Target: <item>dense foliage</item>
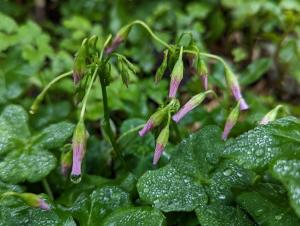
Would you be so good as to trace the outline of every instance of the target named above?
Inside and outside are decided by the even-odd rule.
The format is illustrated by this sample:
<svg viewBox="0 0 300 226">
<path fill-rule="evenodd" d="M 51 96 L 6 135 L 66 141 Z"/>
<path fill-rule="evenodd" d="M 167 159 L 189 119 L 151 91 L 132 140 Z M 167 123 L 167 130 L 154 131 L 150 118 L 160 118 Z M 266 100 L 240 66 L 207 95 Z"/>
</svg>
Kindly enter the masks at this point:
<svg viewBox="0 0 300 226">
<path fill-rule="evenodd" d="M 295 226 L 300 224 L 300 101 L 300 3 L 296 0 L 284 0 L 158 1 L 117 0 L 15 1 L 5 0 L 0 3 L 0 225 L 52 225 L 146 225 L 205 225 L 209 226 L 228 225 L 256 225 Z"/>
</svg>

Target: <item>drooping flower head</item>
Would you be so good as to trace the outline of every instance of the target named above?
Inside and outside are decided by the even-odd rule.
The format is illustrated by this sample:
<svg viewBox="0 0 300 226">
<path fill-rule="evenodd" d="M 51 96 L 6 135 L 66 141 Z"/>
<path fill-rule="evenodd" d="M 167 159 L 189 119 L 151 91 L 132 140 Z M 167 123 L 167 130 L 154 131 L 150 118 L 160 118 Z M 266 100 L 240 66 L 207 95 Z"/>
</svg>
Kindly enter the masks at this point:
<svg viewBox="0 0 300 226">
<path fill-rule="evenodd" d="M 156 165 L 158 162 L 164 150 L 166 145 L 167 145 L 169 137 L 169 125 L 167 124 L 161 131 L 156 141 L 156 145 L 154 154 L 153 159 L 153 165 Z"/>
<path fill-rule="evenodd" d="M 225 140 L 226 140 L 230 132 L 236 123 L 238 119 L 239 115 L 240 107 L 240 102 L 238 102 L 238 103 L 235 107 L 230 113 L 226 121 L 224 129 L 222 136 L 222 139 Z"/>
<path fill-rule="evenodd" d="M 191 111 L 196 107 L 202 103 L 206 96 L 210 93 L 215 93 L 211 90 L 209 90 L 198 94 L 194 96 L 171 118 L 176 122 L 179 122 L 187 113 Z"/>
<path fill-rule="evenodd" d="M 203 85 L 204 89 L 207 90 L 208 88 L 208 70 L 206 65 L 202 58 L 199 57 L 201 56 L 198 56 L 197 61 L 197 74 L 199 75 Z"/>
<path fill-rule="evenodd" d="M 167 108 L 163 108 L 161 109 L 160 109 L 150 116 L 149 120 L 147 122 L 144 126 L 139 132 L 140 137 L 141 136 L 144 136 L 146 134 L 152 129 L 157 126 L 162 122 L 165 117 L 167 113 Z"/>
<path fill-rule="evenodd" d="M 86 70 L 86 66 L 87 48 L 87 39 L 85 39 L 82 43 L 82 44 L 80 48 L 76 54 L 74 61 L 73 68 L 73 76 L 74 84 L 77 85 L 84 75 Z"/>
<path fill-rule="evenodd" d="M 236 101 L 240 102 L 240 110 L 247 110 L 249 107 L 242 95 L 241 92 L 239 84 L 237 78 L 232 71 L 227 65 L 225 68 L 225 70 L 226 80 L 229 87 L 230 87 L 232 94 L 236 100 Z"/>
<path fill-rule="evenodd" d="M 71 176 L 80 176 L 81 174 L 81 167 L 82 161 L 84 157 L 86 151 L 87 133 L 83 120 L 80 120 L 77 125 L 74 132 L 72 141 L 73 155 L 73 162 L 72 167 Z"/>
<path fill-rule="evenodd" d="M 260 122 L 260 124 L 265 125 L 272 121 L 274 121 L 276 118 L 279 110 L 284 107 L 283 105 L 279 105 L 277 106 L 266 114 L 262 119 Z"/>
<path fill-rule="evenodd" d="M 171 73 L 171 78 L 169 92 L 169 96 L 170 98 L 174 98 L 175 97 L 180 83 L 183 77 L 183 70 L 184 70 L 182 57 L 183 53 L 183 47 L 181 47 L 178 59 L 175 64 L 173 69 Z"/>
<path fill-rule="evenodd" d="M 117 33 L 110 46 L 105 49 L 105 52 L 108 54 L 112 52 L 126 39 L 127 39 L 127 38 L 132 26 L 130 25 L 131 24 L 127 25 L 121 28 L 118 33 Z"/>
</svg>

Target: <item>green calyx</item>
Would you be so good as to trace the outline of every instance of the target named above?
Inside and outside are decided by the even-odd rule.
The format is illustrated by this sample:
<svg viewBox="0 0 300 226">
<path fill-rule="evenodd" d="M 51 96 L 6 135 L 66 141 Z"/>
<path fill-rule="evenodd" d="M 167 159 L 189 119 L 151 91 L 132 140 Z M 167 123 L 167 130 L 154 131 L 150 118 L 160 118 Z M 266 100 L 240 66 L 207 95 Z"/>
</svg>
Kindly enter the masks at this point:
<svg viewBox="0 0 300 226">
<path fill-rule="evenodd" d="M 155 83 L 158 83 L 162 78 L 164 74 L 167 67 L 168 59 L 168 52 L 170 51 L 166 50 L 164 52 L 164 56 L 163 61 L 159 67 L 156 72 L 155 79 Z"/>
<path fill-rule="evenodd" d="M 178 59 L 177 60 L 171 73 L 171 79 L 175 79 L 179 81 L 182 80 L 183 76 L 184 67 L 182 58 L 183 52 L 183 47 L 181 47 Z"/>
</svg>

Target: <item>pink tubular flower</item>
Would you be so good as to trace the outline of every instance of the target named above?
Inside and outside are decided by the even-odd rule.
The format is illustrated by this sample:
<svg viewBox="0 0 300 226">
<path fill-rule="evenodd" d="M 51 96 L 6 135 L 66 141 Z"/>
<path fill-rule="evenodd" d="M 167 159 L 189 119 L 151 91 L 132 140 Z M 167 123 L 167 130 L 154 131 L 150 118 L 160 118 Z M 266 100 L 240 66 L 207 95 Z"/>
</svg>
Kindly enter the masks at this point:
<svg viewBox="0 0 300 226">
<path fill-rule="evenodd" d="M 210 90 L 203 92 L 196 95 L 191 98 L 175 115 L 173 115 L 172 119 L 177 123 L 189 112 L 202 103 L 206 96 L 210 93 L 215 93 L 211 90 Z"/>
<path fill-rule="evenodd" d="M 142 130 L 139 131 L 139 134 L 141 137 L 148 133 L 154 126 L 154 124 L 152 120 L 151 121 L 151 117 L 147 122 L 142 129 Z"/>
<path fill-rule="evenodd" d="M 236 77 L 233 73 L 230 68 L 226 66 L 225 69 L 225 73 L 227 82 L 229 87 L 230 87 L 232 94 L 236 100 L 236 101 L 240 102 L 240 110 L 246 110 L 250 108 L 242 96 L 240 88 L 238 81 Z"/>
<path fill-rule="evenodd" d="M 156 141 L 156 146 L 153 158 L 153 165 L 156 165 L 158 162 L 164 150 L 164 149 L 168 142 L 169 136 L 169 125 L 167 124 L 161 131 Z"/>
<path fill-rule="evenodd" d="M 223 129 L 222 139 L 225 140 L 226 140 L 230 132 L 236 123 L 238 119 L 240 107 L 240 102 L 238 102 L 238 104 L 236 106 L 230 113 L 225 124 L 224 131 Z"/>
<path fill-rule="evenodd" d="M 82 161 L 84 157 L 86 151 L 86 147 L 87 135 L 85 127 L 83 120 L 80 120 L 77 125 L 75 129 L 72 142 L 73 152 L 73 162 L 72 167 L 71 176 L 80 176 L 81 174 L 81 167 Z"/>
<path fill-rule="evenodd" d="M 178 59 L 175 64 L 173 69 L 171 73 L 171 79 L 169 91 L 169 96 L 170 98 L 174 98 L 175 97 L 180 83 L 183 77 L 183 61 L 182 59 L 183 49 L 181 46 L 180 53 Z"/>
</svg>

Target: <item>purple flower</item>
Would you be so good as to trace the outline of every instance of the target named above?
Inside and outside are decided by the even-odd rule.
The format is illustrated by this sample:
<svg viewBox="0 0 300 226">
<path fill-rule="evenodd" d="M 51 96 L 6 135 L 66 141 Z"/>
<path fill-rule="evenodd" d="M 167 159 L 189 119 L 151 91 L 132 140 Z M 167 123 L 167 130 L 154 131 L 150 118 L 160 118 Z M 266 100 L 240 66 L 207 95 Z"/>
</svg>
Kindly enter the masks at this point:
<svg viewBox="0 0 300 226">
<path fill-rule="evenodd" d="M 81 171 L 81 167 L 82 161 L 84 157 L 86 151 L 86 147 L 87 135 L 85 127 L 83 120 L 80 120 L 77 125 L 74 132 L 72 144 L 73 150 L 73 161 L 71 175 L 74 176 L 80 176 L 82 172 Z"/>
<path fill-rule="evenodd" d="M 248 105 L 242 96 L 239 84 L 237 78 L 228 66 L 226 66 L 225 69 L 225 73 L 227 82 L 229 87 L 230 87 L 232 94 L 236 100 L 236 101 L 240 103 L 240 110 L 246 110 L 250 107 Z"/>
<path fill-rule="evenodd" d="M 176 79 L 178 78 L 175 77 L 171 78 L 169 93 L 169 97 L 172 98 L 174 98 L 176 95 L 179 85 L 181 81 L 181 79 Z"/>
<path fill-rule="evenodd" d="M 210 93 L 216 94 L 211 90 L 210 90 L 203 92 L 196 95 L 191 98 L 175 115 L 174 114 L 172 118 L 176 123 L 178 122 L 189 112 L 202 103 L 206 96 L 207 95 Z"/>
<path fill-rule="evenodd" d="M 222 139 L 225 140 L 226 140 L 229 134 L 233 127 L 234 127 L 234 125 L 236 124 L 231 121 L 227 121 L 225 125 L 224 130 L 222 135 Z"/>
<path fill-rule="evenodd" d="M 163 153 L 164 149 L 164 145 L 162 144 L 156 144 L 156 146 L 153 159 L 153 165 L 156 165 L 158 162 L 160 158 L 162 153 Z"/>
<path fill-rule="evenodd" d="M 185 115 L 196 107 L 196 105 L 194 105 L 189 102 L 187 102 L 175 115 L 174 114 L 172 118 L 176 123 L 179 122 Z"/>
<path fill-rule="evenodd" d="M 149 119 L 142 129 L 142 130 L 139 131 L 139 134 L 141 137 L 148 133 L 153 127 L 154 129 L 154 124 L 152 120 L 150 119 Z"/>
<path fill-rule="evenodd" d="M 234 97 L 235 97 L 236 101 L 240 101 L 240 110 L 245 110 L 249 109 L 249 106 L 248 105 L 242 96 L 239 85 L 237 84 L 235 84 L 231 86 L 231 90 Z"/>
<path fill-rule="evenodd" d="M 183 52 L 183 48 L 181 47 L 179 56 L 177 60 L 171 73 L 171 79 L 169 91 L 169 96 L 170 98 L 174 98 L 175 97 L 180 83 L 183 77 L 183 69 L 184 71 L 183 64 L 182 56 Z"/>
<path fill-rule="evenodd" d="M 153 165 L 156 165 L 158 162 L 164 150 L 164 149 L 168 142 L 169 136 L 169 119 L 168 122 L 166 126 L 162 129 L 156 141 L 156 146 L 153 159 Z"/>
</svg>

